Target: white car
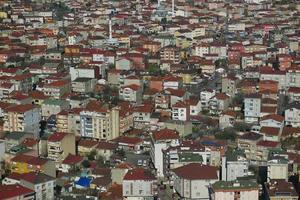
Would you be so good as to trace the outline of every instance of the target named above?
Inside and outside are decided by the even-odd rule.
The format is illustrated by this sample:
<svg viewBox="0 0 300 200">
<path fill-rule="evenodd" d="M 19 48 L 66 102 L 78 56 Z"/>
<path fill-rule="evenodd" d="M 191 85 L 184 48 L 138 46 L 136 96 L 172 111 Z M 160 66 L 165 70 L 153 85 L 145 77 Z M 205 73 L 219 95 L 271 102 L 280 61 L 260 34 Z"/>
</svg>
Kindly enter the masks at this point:
<svg viewBox="0 0 300 200">
<path fill-rule="evenodd" d="M 137 164 L 138 166 L 142 166 L 143 164 L 143 160 L 138 160 Z"/>
<path fill-rule="evenodd" d="M 143 162 L 143 166 L 146 167 L 147 167 L 147 160 L 144 160 Z"/>
<path fill-rule="evenodd" d="M 135 154 L 139 154 L 138 155 L 143 153 L 143 151 L 141 150 L 137 150 L 136 149 Z"/>
</svg>

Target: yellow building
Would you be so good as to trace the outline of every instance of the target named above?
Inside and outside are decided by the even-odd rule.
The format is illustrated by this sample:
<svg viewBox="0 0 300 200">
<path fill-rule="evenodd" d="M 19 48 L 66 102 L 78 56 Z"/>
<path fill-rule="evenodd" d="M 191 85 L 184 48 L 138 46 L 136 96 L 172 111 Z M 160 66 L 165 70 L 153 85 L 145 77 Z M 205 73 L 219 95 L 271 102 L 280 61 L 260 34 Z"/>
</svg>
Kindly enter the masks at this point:
<svg viewBox="0 0 300 200">
<path fill-rule="evenodd" d="M 0 11 L 0 18 L 5 19 L 8 17 L 7 13 L 3 11 Z"/>
<path fill-rule="evenodd" d="M 11 172 L 17 173 L 20 174 L 32 172 L 41 172 L 45 174 L 50 176 L 55 177 L 56 175 L 55 165 L 54 162 L 46 159 L 43 159 L 38 157 L 27 155 L 21 154 L 16 156 L 11 159 L 10 166 Z"/>
<path fill-rule="evenodd" d="M 181 73 L 177 75 L 182 78 L 183 82 L 183 84 L 190 84 L 192 80 L 192 74 L 191 74 L 187 72 L 188 73 Z"/>
<path fill-rule="evenodd" d="M 180 47 L 181 49 L 185 49 L 190 47 L 192 43 L 192 40 L 183 36 L 179 36 L 178 38 L 177 36 L 175 41 L 176 47 Z"/>
</svg>

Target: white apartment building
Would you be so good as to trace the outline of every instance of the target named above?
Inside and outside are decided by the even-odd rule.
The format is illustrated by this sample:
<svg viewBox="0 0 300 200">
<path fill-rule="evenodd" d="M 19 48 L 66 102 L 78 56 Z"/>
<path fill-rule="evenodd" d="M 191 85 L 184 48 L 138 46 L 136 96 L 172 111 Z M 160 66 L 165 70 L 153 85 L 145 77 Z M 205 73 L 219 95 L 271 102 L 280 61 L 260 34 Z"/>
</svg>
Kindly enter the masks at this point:
<svg viewBox="0 0 300 200">
<path fill-rule="evenodd" d="M 135 169 L 129 170 L 125 175 L 123 179 L 122 186 L 123 195 L 123 199 L 130 200 L 141 200 L 146 199 L 153 200 L 154 198 L 157 194 L 157 180 L 153 174 L 152 175 L 150 171 L 146 171 L 145 169 L 141 168 L 137 168 Z"/>
<path fill-rule="evenodd" d="M 267 175 L 268 181 L 274 179 L 283 179 L 287 181 L 288 179 L 288 160 L 283 158 L 277 158 L 275 159 L 269 160 L 267 163 Z"/>
<path fill-rule="evenodd" d="M 151 149 L 150 153 L 151 159 L 157 171 L 157 176 L 162 177 L 164 177 L 163 154 L 162 150 L 166 150 L 168 147 L 173 146 L 178 146 L 179 144 L 179 135 L 175 130 L 167 129 L 163 129 L 152 133 L 151 138 Z"/>
<path fill-rule="evenodd" d="M 121 100 L 128 101 L 132 103 L 139 104 L 142 102 L 142 88 L 140 86 L 133 84 L 129 85 L 127 85 L 120 88 L 119 91 L 119 97 Z"/>
<path fill-rule="evenodd" d="M 215 94 L 215 90 L 211 90 L 207 89 L 209 90 L 204 90 L 200 92 L 200 98 L 202 110 L 209 107 L 209 102 L 212 97 L 215 96 L 216 92 Z"/>
<path fill-rule="evenodd" d="M 179 195 L 181 199 L 203 199 L 208 200 L 209 198 L 209 187 L 212 183 L 213 184 L 219 180 L 218 170 L 217 167 L 209 166 L 196 163 L 193 163 L 177 168 L 173 170 L 174 175 L 173 176 L 174 185 L 174 189 Z"/>
<path fill-rule="evenodd" d="M 35 199 L 38 200 L 52 200 L 55 198 L 54 196 L 55 178 L 49 176 L 44 174 L 40 173 L 31 172 L 23 175 L 20 181 L 20 184 L 25 187 L 35 191 Z"/>
<path fill-rule="evenodd" d="M 232 181 L 237 179 L 238 178 L 244 177 L 249 175 L 248 170 L 249 164 L 248 160 L 244 157 L 234 156 L 229 155 L 231 156 L 223 157 L 222 158 L 222 180 L 225 181 Z M 233 160 L 232 157 L 235 157 Z"/>
<path fill-rule="evenodd" d="M 211 200 L 232 200 L 236 199 L 243 200 L 255 200 L 259 199 L 259 187 L 257 183 L 253 181 L 245 180 L 241 180 L 237 181 L 219 181 L 215 183 L 211 186 L 212 193 L 211 194 Z"/>
<path fill-rule="evenodd" d="M 289 104 L 286 109 L 285 112 L 285 124 L 294 127 L 300 127 L 300 103 L 296 102 L 292 102 L 294 103 Z"/>
<path fill-rule="evenodd" d="M 244 99 L 244 112 L 245 122 L 250 123 L 258 122 L 259 119 L 261 115 L 261 96 L 257 94 L 253 94 L 246 96 Z"/>
</svg>

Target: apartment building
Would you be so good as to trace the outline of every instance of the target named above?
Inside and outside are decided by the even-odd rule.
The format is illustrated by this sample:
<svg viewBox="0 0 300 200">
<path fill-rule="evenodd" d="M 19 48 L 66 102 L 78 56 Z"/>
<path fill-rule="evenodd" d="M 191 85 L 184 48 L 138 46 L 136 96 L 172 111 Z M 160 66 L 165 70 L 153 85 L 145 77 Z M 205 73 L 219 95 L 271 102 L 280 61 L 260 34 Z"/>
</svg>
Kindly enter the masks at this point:
<svg viewBox="0 0 300 200">
<path fill-rule="evenodd" d="M 285 125 L 288 125 L 294 127 L 300 127 L 300 103 L 296 102 L 292 102 L 286 106 L 285 113 Z"/>
<path fill-rule="evenodd" d="M 222 157 L 222 180 L 227 181 L 232 181 L 238 179 L 236 178 L 240 178 L 248 176 L 249 174 L 248 172 L 249 162 L 246 158 L 243 151 L 239 150 L 235 150 L 235 151 L 226 153 L 226 156 Z"/>
<path fill-rule="evenodd" d="M 48 176 L 42 173 L 39 173 L 32 172 L 25 174 L 21 177 L 20 181 L 20 185 L 21 185 L 27 188 L 35 191 L 35 199 L 38 200 L 53 200 L 54 198 L 54 192 L 55 182 L 55 178 Z"/>
<path fill-rule="evenodd" d="M 208 187 L 212 184 L 213 184 L 219 180 L 218 170 L 217 167 L 209 166 L 196 163 L 193 163 L 177 168 L 173 170 L 174 176 L 173 174 L 174 187 L 175 191 L 179 194 L 180 198 L 185 199 L 209 199 L 209 189 Z"/>
<path fill-rule="evenodd" d="M 252 94 L 245 96 L 244 101 L 244 112 L 245 122 L 250 123 L 257 123 L 261 115 L 261 95 L 257 94 Z"/>
<path fill-rule="evenodd" d="M 266 191 L 264 197 L 264 199 L 271 200 L 276 200 L 280 199 L 289 200 L 298 200 L 299 197 L 297 192 L 293 184 L 294 183 L 288 182 L 285 180 L 271 180 L 270 182 L 266 182 L 265 185 Z"/>
<path fill-rule="evenodd" d="M 75 144 L 75 135 L 67 133 L 60 132 L 56 132 L 49 137 L 47 141 L 48 142 L 47 149 L 48 154 L 48 158 L 55 161 L 58 164 L 62 162 L 69 154 L 71 154 L 75 155 L 76 151 Z"/>
<path fill-rule="evenodd" d="M 142 89 L 139 85 L 133 84 L 129 85 L 127 85 L 120 88 L 119 91 L 119 98 L 122 100 L 130 102 L 136 104 L 141 104 L 142 100 Z"/>
<path fill-rule="evenodd" d="M 174 46 L 165 46 L 167 47 L 163 47 L 160 51 L 160 57 L 162 61 L 169 61 L 175 64 L 179 64 L 181 62 L 180 49 Z"/>
<path fill-rule="evenodd" d="M 80 132 L 81 136 L 99 139 L 103 139 L 110 140 L 118 137 L 119 135 L 120 122 L 119 119 L 119 109 L 116 107 L 111 109 L 111 110 L 103 108 L 99 108 L 95 107 L 94 109 L 86 109 L 80 112 L 80 126 L 81 124 Z"/>
<path fill-rule="evenodd" d="M 146 170 L 142 168 L 135 168 L 137 169 L 132 169 L 128 171 L 125 175 L 123 179 L 122 186 L 123 195 L 123 199 L 130 200 L 141 199 L 145 199 L 154 200 L 154 198 L 157 194 L 157 180 L 153 174 L 149 171 Z"/>
<path fill-rule="evenodd" d="M 33 106 L 35 105 L 29 104 L 25 104 L 23 105 L 17 105 L 9 107 L 4 110 L 4 131 L 10 131 L 8 132 L 17 131 L 22 131 L 27 132 L 34 133 L 35 137 L 39 137 L 40 126 L 39 122 L 41 121 L 41 112 L 40 108 Z"/>
<path fill-rule="evenodd" d="M 247 200 L 251 199 L 254 200 L 259 199 L 259 186 L 255 181 L 245 180 L 237 180 L 233 181 L 219 181 L 212 184 L 211 188 L 212 192 L 211 193 L 211 200 L 234 200 L 232 199 Z"/>
<path fill-rule="evenodd" d="M 157 170 L 157 174 L 160 178 L 164 176 L 163 169 L 163 154 L 162 150 L 166 150 L 167 148 L 171 146 L 175 146 L 179 145 L 179 135 L 175 130 L 167 129 L 166 128 L 152 133 L 151 138 L 151 149 L 150 153 L 151 159 L 154 164 L 154 165 Z"/>
</svg>

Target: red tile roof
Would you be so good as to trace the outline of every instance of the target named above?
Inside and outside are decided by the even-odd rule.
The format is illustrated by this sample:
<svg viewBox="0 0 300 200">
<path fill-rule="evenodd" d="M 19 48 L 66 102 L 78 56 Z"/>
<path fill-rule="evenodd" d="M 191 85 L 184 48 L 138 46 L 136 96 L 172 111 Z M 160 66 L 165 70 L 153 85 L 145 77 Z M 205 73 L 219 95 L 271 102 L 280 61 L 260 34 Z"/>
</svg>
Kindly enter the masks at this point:
<svg viewBox="0 0 300 200">
<path fill-rule="evenodd" d="M 122 89 L 129 88 L 132 90 L 136 91 L 140 89 L 140 86 L 136 84 L 130 84 L 132 85 L 127 85 L 122 87 Z"/>
<path fill-rule="evenodd" d="M 129 170 L 125 175 L 123 179 L 124 180 L 156 180 L 155 176 L 149 171 L 142 168 L 137 168 L 135 169 Z"/>
<path fill-rule="evenodd" d="M 288 93 L 300 93 L 300 87 L 291 87 L 288 89 Z"/>
<path fill-rule="evenodd" d="M 209 166 L 196 163 L 192 163 L 181 167 L 179 167 L 173 170 L 176 175 L 181 178 L 191 180 L 195 180 L 199 179 L 203 180 L 214 179 L 218 179 L 218 172 L 217 167 Z"/>
<path fill-rule="evenodd" d="M 0 190 L 1 192 L 0 199 L 13 199 L 17 197 L 25 195 L 34 194 L 35 192 L 33 190 L 29 189 L 17 184 L 13 185 L 0 185 Z"/>
<path fill-rule="evenodd" d="M 264 141 L 262 140 L 258 142 L 257 141 L 257 146 L 261 146 L 266 147 L 274 148 L 278 146 L 279 142 L 268 141 Z"/>
<path fill-rule="evenodd" d="M 22 143 L 23 144 L 28 147 L 32 147 L 38 143 L 38 141 L 32 138 L 25 138 Z"/>
<path fill-rule="evenodd" d="M 278 136 L 280 132 L 280 128 L 270 127 L 265 127 L 265 126 L 261 128 L 260 132 L 265 134 L 267 135 Z"/>
<path fill-rule="evenodd" d="M 83 161 L 83 157 L 78 155 L 67 154 L 69 155 L 63 160 L 62 164 L 71 165 L 75 165 L 82 162 Z"/>
<path fill-rule="evenodd" d="M 48 141 L 53 142 L 57 142 L 62 140 L 67 134 L 68 133 L 59 132 L 57 132 L 53 134 L 48 138 Z"/>
<path fill-rule="evenodd" d="M 5 109 L 8 112 L 23 113 L 24 113 L 35 108 L 35 106 L 31 104 L 24 104 L 20 105 L 17 105 L 9 107 Z"/>
<path fill-rule="evenodd" d="M 223 93 L 218 93 L 215 95 L 216 99 L 220 100 L 224 100 L 229 99 L 229 96 L 227 94 Z"/>
<path fill-rule="evenodd" d="M 156 141 L 161 140 L 177 139 L 179 139 L 179 133 L 178 135 L 177 131 L 165 128 L 165 129 L 160 130 L 153 133 L 153 137 Z"/>
<path fill-rule="evenodd" d="M 67 85 L 65 84 L 69 84 L 70 83 L 64 80 L 57 80 L 59 81 L 54 81 L 44 86 L 49 87 L 61 87 Z"/>
<path fill-rule="evenodd" d="M 123 136 L 119 137 L 113 140 L 116 142 L 125 144 L 134 145 L 135 145 L 142 142 L 142 139 L 136 137 L 132 137 Z"/>
<path fill-rule="evenodd" d="M 36 91 L 32 91 L 28 93 L 31 98 L 36 99 L 44 100 L 48 98 L 42 91 L 40 91 L 34 90 Z"/>
<path fill-rule="evenodd" d="M 99 141 L 99 142 L 96 148 L 99 149 L 114 150 L 119 146 L 115 143 L 104 141 Z"/>
<path fill-rule="evenodd" d="M 284 117 L 280 115 L 275 114 L 272 114 L 264 116 L 261 118 L 261 121 L 265 120 L 269 120 L 270 119 L 274 120 L 278 122 L 283 122 L 284 121 Z"/>
<path fill-rule="evenodd" d="M 88 148 L 96 147 L 97 144 L 98 146 L 98 141 L 91 140 L 87 140 L 81 139 L 78 144 L 78 146 L 80 146 Z"/>
<path fill-rule="evenodd" d="M 46 163 L 47 161 L 48 160 L 37 157 L 23 154 L 22 154 L 20 154 L 16 156 L 11 159 L 11 162 L 28 163 L 26 164 L 36 165 L 40 165 L 40 166 Z"/>
<path fill-rule="evenodd" d="M 21 176 L 21 180 L 24 180 L 31 183 L 36 184 L 44 183 L 52 180 L 55 180 L 55 178 L 54 178 L 42 173 L 31 172 L 29 173 L 24 174 Z"/>
</svg>

